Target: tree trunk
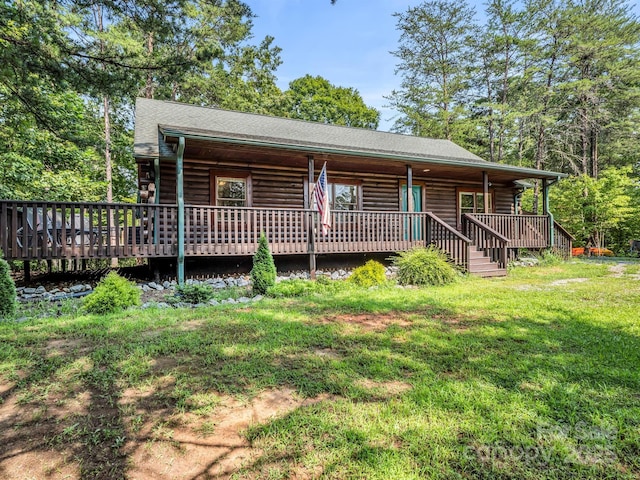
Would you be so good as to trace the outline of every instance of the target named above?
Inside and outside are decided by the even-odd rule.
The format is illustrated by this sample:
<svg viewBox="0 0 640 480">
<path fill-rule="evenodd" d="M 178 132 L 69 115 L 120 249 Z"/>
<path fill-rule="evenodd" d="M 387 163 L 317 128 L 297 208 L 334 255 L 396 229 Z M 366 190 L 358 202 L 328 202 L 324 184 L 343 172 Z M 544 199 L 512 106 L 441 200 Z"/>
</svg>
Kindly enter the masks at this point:
<svg viewBox="0 0 640 480">
<path fill-rule="evenodd" d="M 153 99 L 154 92 L 153 81 L 153 75 L 151 70 L 148 70 L 147 74 L 145 90 L 145 97 L 149 99 Z M 154 39 L 153 32 L 149 32 L 147 39 L 147 52 L 150 60 L 153 53 L 154 45 Z"/>
</svg>

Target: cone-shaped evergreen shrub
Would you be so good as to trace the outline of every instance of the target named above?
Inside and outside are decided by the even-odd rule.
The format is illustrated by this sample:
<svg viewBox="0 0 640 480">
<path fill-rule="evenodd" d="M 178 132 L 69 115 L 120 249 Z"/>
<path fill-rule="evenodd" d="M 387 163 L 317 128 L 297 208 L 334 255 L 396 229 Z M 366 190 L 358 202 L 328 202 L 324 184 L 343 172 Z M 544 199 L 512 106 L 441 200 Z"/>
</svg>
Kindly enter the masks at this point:
<svg viewBox="0 0 640 480">
<path fill-rule="evenodd" d="M 276 275 L 276 267 L 271 252 L 270 253 L 268 242 L 264 234 L 261 234 L 257 251 L 254 255 L 253 260 L 253 267 L 251 271 L 253 294 L 266 294 L 269 287 L 275 285 Z"/>
<path fill-rule="evenodd" d="M 133 306 L 139 305 L 141 300 L 141 291 L 134 283 L 120 276 L 115 272 L 110 272 L 107 276 L 102 279 L 91 294 L 86 297 L 83 303 L 84 309 L 89 313 L 102 315 L 121 311 Z"/>
<path fill-rule="evenodd" d="M 10 273 L 10 268 L 7 262 L 1 257 L 2 253 L 0 250 L 0 319 L 8 319 L 14 317 L 16 310 L 16 288 Z"/>
</svg>

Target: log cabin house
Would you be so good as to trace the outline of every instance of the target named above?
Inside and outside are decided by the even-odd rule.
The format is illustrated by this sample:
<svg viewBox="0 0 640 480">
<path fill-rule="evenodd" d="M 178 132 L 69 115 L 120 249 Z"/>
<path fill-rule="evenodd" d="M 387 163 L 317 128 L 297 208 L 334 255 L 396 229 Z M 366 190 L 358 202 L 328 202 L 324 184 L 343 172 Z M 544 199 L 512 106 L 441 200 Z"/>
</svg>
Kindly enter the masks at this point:
<svg viewBox="0 0 640 480">
<path fill-rule="evenodd" d="M 471 273 L 486 276 L 506 275 L 507 261 L 520 249 L 554 248 L 570 253 L 572 237 L 552 219 L 548 202 L 548 190 L 563 174 L 487 162 L 450 141 L 440 140 L 187 105 L 168 101 L 137 99 L 134 154 L 138 166 L 140 199 L 138 204 L 125 204 L 0 201 L 0 246 L 10 260 L 132 257 L 175 258 L 179 280 L 184 278 L 185 257 L 242 257 L 254 254 L 261 233 L 266 234 L 273 255 L 307 256 L 311 273 L 315 271 L 317 255 L 392 253 L 431 243 L 445 250 L 454 262 Z M 312 194 L 317 175 L 326 162 L 332 228 L 323 235 Z M 528 179 L 541 180 L 545 208 L 542 215 L 521 215 L 519 201 Z"/>
</svg>

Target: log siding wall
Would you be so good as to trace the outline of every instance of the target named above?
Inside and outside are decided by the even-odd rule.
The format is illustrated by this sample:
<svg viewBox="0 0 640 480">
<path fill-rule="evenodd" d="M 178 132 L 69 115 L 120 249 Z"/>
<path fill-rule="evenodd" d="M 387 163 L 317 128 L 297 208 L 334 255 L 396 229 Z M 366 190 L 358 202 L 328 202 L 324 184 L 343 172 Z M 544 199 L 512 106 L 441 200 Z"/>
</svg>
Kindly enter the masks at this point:
<svg viewBox="0 0 640 480">
<path fill-rule="evenodd" d="M 304 208 L 305 194 L 308 188 L 306 169 L 297 168 L 285 169 L 271 169 L 265 166 L 249 168 L 245 166 L 233 166 L 232 162 L 226 162 L 224 166 L 212 166 L 211 161 L 186 158 L 184 164 L 184 179 L 185 203 L 193 205 L 210 205 L 212 201 L 212 192 L 210 192 L 210 172 L 234 170 L 250 172 L 252 184 L 252 199 L 251 206 L 265 208 Z M 391 175 L 387 176 L 381 175 L 371 176 L 364 172 L 338 172 L 331 170 L 329 163 L 328 170 L 329 182 L 340 183 L 342 179 L 360 182 L 362 194 L 362 206 L 364 211 L 400 211 L 400 185 L 406 178 Z M 424 183 L 425 211 L 430 211 L 452 226 L 457 226 L 457 208 L 456 187 L 482 188 L 482 182 L 460 182 L 449 179 L 442 179 L 414 176 L 414 184 Z M 171 204 L 176 202 L 175 189 L 175 166 L 173 162 L 161 162 L 160 204 Z M 494 195 L 494 213 L 513 214 L 513 200 L 514 189 L 505 186 L 495 185 L 490 188 Z M 316 175 L 320 169 L 316 166 Z"/>
</svg>

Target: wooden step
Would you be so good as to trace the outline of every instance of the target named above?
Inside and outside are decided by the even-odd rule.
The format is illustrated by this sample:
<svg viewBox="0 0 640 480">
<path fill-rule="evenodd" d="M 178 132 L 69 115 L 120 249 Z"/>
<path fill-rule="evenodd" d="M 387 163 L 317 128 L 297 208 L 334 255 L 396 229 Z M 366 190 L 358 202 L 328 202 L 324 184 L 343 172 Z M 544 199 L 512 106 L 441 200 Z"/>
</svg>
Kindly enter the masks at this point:
<svg viewBox="0 0 640 480">
<path fill-rule="evenodd" d="M 470 251 L 468 272 L 473 275 L 483 277 L 489 277 L 506 276 L 508 271 L 504 268 L 500 268 L 497 263 L 492 261 L 489 257 L 485 255 L 484 251 L 473 248 Z"/>
<path fill-rule="evenodd" d="M 476 272 L 469 272 L 476 276 L 485 277 L 502 277 L 507 276 L 507 269 L 496 268 L 492 270 L 491 270 Z"/>
</svg>

